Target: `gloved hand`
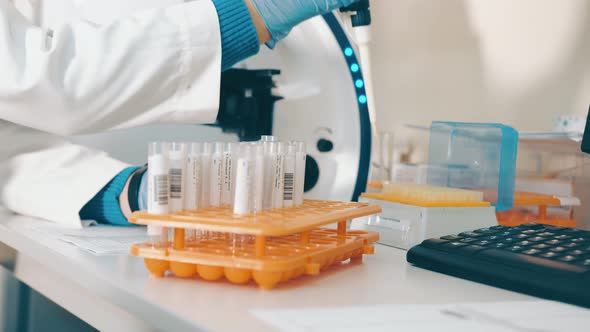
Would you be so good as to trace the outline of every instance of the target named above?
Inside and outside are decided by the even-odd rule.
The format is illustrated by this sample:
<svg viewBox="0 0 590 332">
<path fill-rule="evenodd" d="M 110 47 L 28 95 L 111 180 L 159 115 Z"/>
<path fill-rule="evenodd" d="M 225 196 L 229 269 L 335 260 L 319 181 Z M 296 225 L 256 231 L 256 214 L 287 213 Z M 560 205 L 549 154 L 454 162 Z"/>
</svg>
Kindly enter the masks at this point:
<svg viewBox="0 0 590 332">
<path fill-rule="evenodd" d="M 252 0 L 255 6 L 266 25 L 272 39 L 267 45 L 272 48 L 277 42 L 285 37 L 294 26 L 306 20 L 315 16 L 325 14 L 339 8 L 349 5 L 359 0 Z"/>
</svg>

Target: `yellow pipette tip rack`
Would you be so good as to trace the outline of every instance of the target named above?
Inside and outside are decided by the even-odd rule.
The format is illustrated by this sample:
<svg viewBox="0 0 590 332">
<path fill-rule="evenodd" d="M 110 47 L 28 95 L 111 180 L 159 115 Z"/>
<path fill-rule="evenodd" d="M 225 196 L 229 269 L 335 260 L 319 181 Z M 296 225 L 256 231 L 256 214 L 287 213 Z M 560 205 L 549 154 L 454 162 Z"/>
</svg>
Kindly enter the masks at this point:
<svg viewBox="0 0 590 332">
<path fill-rule="evenodd" d="M 484 201 L 483 192 L 479 191 L 444 187 L 422 184 L 385 184 L 381 193 L 363 193 L 362 197 L 422 207 L 486 207 L 491 206 L 489 202 Z"/>
<path fill-rule="evenodd" d="M 278 283 L 288 281 L 304 275 L 316 275 L 328 267 L 349 260 L 362 259 L 363 254 L 371 254 L 375 251 L 372 245 L 379 237 L 377 232 L 350 231 L 345 228 L 347 220 L 381 212 L 380 206 L 364 203 L 306 200 L 302 206 L 265 211 L 261 213 L 241 216 L 233 215 L 229 207 L 211 208 L 190 212 L 166 215 L 151 215 L 144 212 L 135 212 L 129 222 L 142 225 L 155 225 L 174 229 L 174 239 L 166 246 L 154 247 L 149 243 L 132 245 L 131 255 L 144 257 L 146 267 L 154 277 L 163 277 L 169 272 L 175 276 L 187 278 L 197 275 L 206 280 L 218 280 L 224 277 L 233 284 L 244 284 L 254 280 L 262 289 L 273 289 Z M 187 240 L 184 233 L 191 228 L 215 234 L 205 239 Z M 246 236 L 247 240 L 235 246 L 235 236 Z M 319 227 L 334 223 L 338 224 L 337 229 L 327 229 Z"/>
</svg>

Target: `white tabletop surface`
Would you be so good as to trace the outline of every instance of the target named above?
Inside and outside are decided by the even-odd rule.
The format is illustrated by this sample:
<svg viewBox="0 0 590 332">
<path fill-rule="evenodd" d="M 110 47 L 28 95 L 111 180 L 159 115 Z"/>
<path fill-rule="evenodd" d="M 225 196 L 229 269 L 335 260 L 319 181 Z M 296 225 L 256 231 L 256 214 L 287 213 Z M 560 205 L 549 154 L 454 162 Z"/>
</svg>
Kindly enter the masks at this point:
<svg viewBox="0 0 590 332">
<path fill-rule="evenodd" d="M 73 312 L 83 310 L 74 305 L 77 296 L 96 299 L 105 302 L 159 330 L 163 329 L 174 331 L 202 329 L 212 331 L 271 331 L 271 327 L 256 319 L 248 310 L 255 309 L 334 307 L 344 307 L 360 305 L 448 303 L 532 300 L 531 297 L 424 270 L 405 263 L 405 251 L 377 245 L 374 256 L 365 256 L 363 262 L 333 268 L 315 277 L 304 277 L 279 286 L 271 291 L 263 291 L 253 284 L 245 286 L 233 285 L 227 282 L 206 282 L 197 278 L 186 280 L 170 277 L 163 279 L 150 279 L 141 258 L 126 256 L 94 256 L 54 237 L 30 231 L 30 226 L 46 222 L 30 218 L 0 213 L 0 241 L 15 249 L 22 258 L 21 268 L 17 265 L 14 275 L 49 297 L 65 297 L 61 304 L 59 298 L 54 300 Z M 65 281 L 66 291 L 58 292 L 58 279 Z M 44 276 L 40 276 L 31 265 L 46 269 Z M 116 313 L 107 313 L 105 317 L 112 317 Z"/>
</svg>

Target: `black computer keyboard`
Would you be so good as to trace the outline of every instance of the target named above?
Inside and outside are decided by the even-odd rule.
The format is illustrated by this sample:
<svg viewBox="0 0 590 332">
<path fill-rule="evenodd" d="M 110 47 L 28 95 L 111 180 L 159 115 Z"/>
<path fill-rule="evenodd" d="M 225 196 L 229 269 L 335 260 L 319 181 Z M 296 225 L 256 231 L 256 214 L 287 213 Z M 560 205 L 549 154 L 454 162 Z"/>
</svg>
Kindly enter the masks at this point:
<svg viewBox="0 0 590 332">
<path fill-rule="evenodd" d="M 536 224 L 527 224 L 516 227 L 496 226 L 439 238 L 426 240 L 411 249 L 407 254 L 407 261 L 418 266 L 435 271 L 499 287 L 548 299 L 566 302 L 590 308 L 590 232 L 580 230 Z"/>
</svg>

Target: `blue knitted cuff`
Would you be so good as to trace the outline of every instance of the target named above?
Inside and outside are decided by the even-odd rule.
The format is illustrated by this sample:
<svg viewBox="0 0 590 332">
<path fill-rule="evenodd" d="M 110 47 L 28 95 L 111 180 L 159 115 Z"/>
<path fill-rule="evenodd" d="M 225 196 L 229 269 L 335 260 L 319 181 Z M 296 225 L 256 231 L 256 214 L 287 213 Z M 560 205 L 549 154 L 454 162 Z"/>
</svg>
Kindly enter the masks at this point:
<svg viewBox="0 0 590 332">
<path fill-rule="evenodd" d="M 120 209 L 119 201 L 118 199 L 125 185 L 131 174 L 141 167 L 130 167 L 123 170 L 101 189 L 79 212 L 80 218 L 84 220 L 94 220 L 101 223 L 116 225 L 130 225 Z"/>
<path fill-rule="evenodd" d="M 228 69 L 238 62 L 256 54 L 259 50 L 259 41 L 256 29 L 244 0 L 212 0 L 215 5 L 218 15 L 221 34 L 222 54 L 222 70 Z"/>
</svg>

